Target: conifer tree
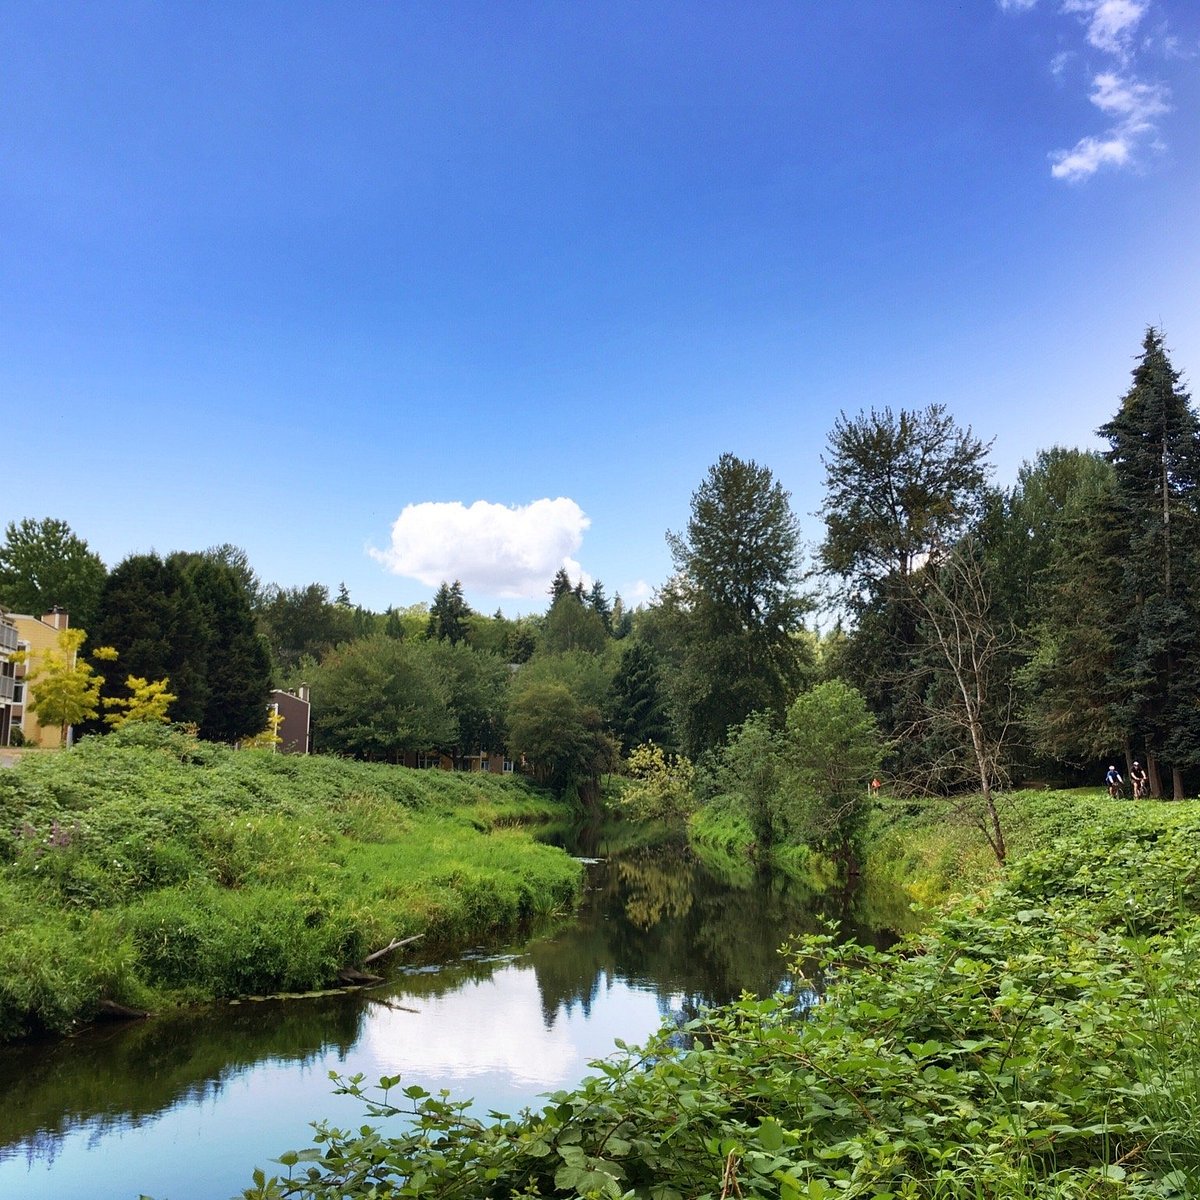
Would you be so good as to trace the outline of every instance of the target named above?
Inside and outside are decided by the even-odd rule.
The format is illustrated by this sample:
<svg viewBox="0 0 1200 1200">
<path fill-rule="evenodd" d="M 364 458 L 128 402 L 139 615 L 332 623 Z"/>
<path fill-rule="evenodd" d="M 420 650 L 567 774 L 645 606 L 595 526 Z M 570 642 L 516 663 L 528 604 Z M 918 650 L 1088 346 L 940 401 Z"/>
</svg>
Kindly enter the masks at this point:
<svg viewBox="0 0 1200 1200">
<path fill-rule="evenodd" d="M 461 583 L 456 579 L 452 585 L 442 581 L 430 609 L 427 631 L 427 637 L 432 640 L 448 640 L 454 645 L 466 639 L 469 631 L 466 619 L 473 614 L 464 597 Z"/>
<path fill-rule="evenodd" d="M 206 553 L 202 555 L 179 554 L 171 557 L 182 567 L 194 589 L 203 617 L 206 638 L 205 661 L 206 701 L 199 724 L 201 737 L 209 740 L 233 743 L 261 731 L 271 686 L 271 660 L 266 641 L 259 635 L 250 597 L 241 574 L 223 561 Z"/>
<path fill-rule="evenodd" d="M 634 747 L 651 742 L 671 748 L 673 741 L 656 656 L 644 642 L 634 640 L 625 651 L 612 685 L 611 725 L 624 753 L 628 755 Z"/>
<path fill-rule="evenodd" d="M 97 664 L 105 677 L 104 694 L 111 697 L 122 694 L 128 675 L 150 680 L 167 678 L 177 699 L 171 707 L 174 720 L 201 725 L 210 695 L 207 681 L 209 633 L 197 594 L 178 557 L 165 561 L 154 553 L 127 557 L 108 576 L 100 600 L 93 642 L 117 650 L 118 660 Z"/>
<path fill-rule="evenodd" d="M 800 531 L 786 492 L 767 468 L 726 453 L 712 466 L 691 500 L 692 515 L 684 534 L 668 534 L 677 574 L 663 594 L 677 659 L 671 674 L 673 707 L 686 754 L 693 756 L 722 742 L 730 728 L 743 722 L 750 713 L 762 710 L 781 718 L 800 681 L 805 646 L 793 636 L 799 630 L 807 604 L 799 590 Z"/>
<path fill-rule="evenodd" d="M 572 592 L 572 586 L 565 567 L 561 567 L 557 570 L 548 590 L 552 604 L 563 596 Z"/>
<path fill-rule="evenodd" d="M 588 593 L 587 600 L 589 606 L 600 618 L 605 628 L 606 632 L 611 633 L 612 629 L 612 612 L 601 581 L 596 579 Z"/>
<path fill-rule="evenodd" d="M 1168 357 L 1160 330 L 1148 328 L 1131 385 L 1116 416 L 1098 431 L 1111 445 L 1106 457 L 1114 466 L 1118 522 L 1126 544 L 1117 617 L 1117 653 L 1112 682 L 1123 710 L 1125 726 L 1135 740 L 1144 740 L 1153 790 L 1159 794 L 1159 764 L 1170 764 L 1175 798 L 1183 795 L 1183 772 L 1200 764 L 1200 604 L 1195 582 L 1200 575 L 1200 423 Z"/>
</svg>

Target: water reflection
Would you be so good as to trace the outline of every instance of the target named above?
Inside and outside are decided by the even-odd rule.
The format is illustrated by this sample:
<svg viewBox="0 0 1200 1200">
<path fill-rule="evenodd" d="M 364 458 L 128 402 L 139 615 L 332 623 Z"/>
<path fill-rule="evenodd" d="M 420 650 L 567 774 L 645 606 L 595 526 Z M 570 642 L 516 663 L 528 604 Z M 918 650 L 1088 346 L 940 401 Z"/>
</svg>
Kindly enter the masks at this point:
<svg viewBox="0 0 1200 1200">
<path fill-rule="evenodd" d="M 789 934 L 819 929 L 831 917 L 858 933 L 854 896 L 847 894 L 818 903 L 800 883 L 780 877 L 723 878 L 696 860 L 678 837 L 620 851 L 598 836 L 583 847 L 592 858 L 582 912 L 570 925 L 503 954 L 479 952 L 448 964 L 425 963 L 401 969 L 384 989 L 290 1001 L 249 1002 L 99 1031 L 61 1042 L 0 1049 L 0 1197 L 42 1200 L 77 1194 L 96 1200 L 127 1200 L 143 1191 L 164 1200 L 213 1200 L 240 1192 L 255 1165 L 267 1168 L 279 1151 L 309 1142 L 308 1121 L 321 1118 L 357 1125 L 361 1115 L 353 1101 L 332 1097 L 327 1073 L 401 1074 L 407 1081 L 475 1098 L 477 1109 L 515 1112 L 548 1091 L 574 1085 L 617 1039 L 643 1041 L 668 1014 L 684 1020 L 704 1005 L 732 1000 L 744 990 L 765 994 L 778 987 L 785 971 L 777 949 Z"/>
</svg>

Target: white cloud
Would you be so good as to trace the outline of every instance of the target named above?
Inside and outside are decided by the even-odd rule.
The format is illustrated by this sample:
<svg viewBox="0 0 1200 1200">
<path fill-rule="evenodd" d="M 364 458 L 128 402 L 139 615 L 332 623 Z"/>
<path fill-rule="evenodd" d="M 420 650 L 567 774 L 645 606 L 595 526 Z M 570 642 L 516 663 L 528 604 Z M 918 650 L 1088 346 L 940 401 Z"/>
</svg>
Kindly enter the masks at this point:
<svg viewBox="0 0 1200 1200">
<path fill-rule="evenodd" d="M 1087 22 L 1087 40 L 1094 48 L 1123 58 L 1126 54 L 1133 34 L 1149 7 L 1149 0 L 1064 0 L 1063 12 L 1082 14 Z"/>
<path fill-rule="evenodd" d="M 1150 125 L 1151 119 L 1171 110 L 1166 101 L 1167 91 L 1162 85 L 1143 83 L 1133 79 L 1124 79 L 1113 73 L 1105 73 L 1096 76 L 1093 82 L 1093 90 L 1090 96 L 1091 102 L 1102 111 L 1121 120 L 1123 125 L 1139 133 Z"/>
<path fill-rule="evenodd" d="M 1102 136 L 1085 136 L 1070 150 L 1058 151 L 1051 155 L 1053 177 L 1072 182 L 1088 178 L 1103 166 L 1123 167 L 1130 163 L 1139 144 L 1157 132 L 1153 119 L 1171 110 L 1163 85 L 1144 83 L 1109 72 L 1095 76 L 1090 99 L 1093 105 L 1118 122 Z"/>
<path fill-rule="evenodd" d="M 1171 111 L 1168 90 L 1162 84 L 1140 82 L 1132 72 L 1133 59 L 1157 42 L 1166 46 L 1171 39 L 1164 29 L 1159 36 L 1135 44 L 1135 33 L 1152 6 L 1153 0 L 1060 0 L 1058 12 L 1082 18 L 1087 45 L 1115 59 L 1114 69 L 1102 70 L 1093 76 L 1089 101 L 1114 123 L 1104 132 L 1081 137 L 1071 149 L 1060 149 L 1050 154 L 1052 177 L 1073 183 L 1088 178 L 1105 166 L 1120 168 L 1135 165 L 1142 145 L 1163 149 L 1157 135 L 1156 119 Z M 1078 52 L 1068 48 L 1056 53 L 1050 63 L 1051 74 L 1061 83 Z M 1033 9 L 1037 0 L 996 0 L 1004 12 L 1021 13 Z"/>
<path fill-rule="evenodd" d="M 1061 80 L 1065 74 L 1068 67 L 1076 56 L 1076 52 L 1070 50 L 1066 50 L 1057 54 L 1052 58 L 1050 66 L 1051 73 L 1055 79 Z"/>
<path fill-rule="evenodd" d="M 430 587 L 457 578 L 468 593 L 473 589 L 499 596 L 515 598 L 542 596 L 555 572 L 564 565 L 573 580 L 584 574 L 574 556 L 591 521 L 571 498 L 540 499 L 523 506 L 506 506 L 479 500 L 467 507 L 460 502 L 425 502 L 406 506 L 393 524 L 390 545 L 385 551 L 369 547 L 368 554 L 394 574 L 413 578 Z"/>
<path fill-rule="evenodd" d="M 1118 135 L 1101 138 L 1089 136 L 1081 139 L 1073 149 L 1058 151 L 1051 155 L 1053 162 L 1051 173 L 1054 178 L 1075 181 L 1091 176 L 1103 165 L 1123 166 L 1129 161 L 1131 146 L 1127 139 Z"/>
</svg>

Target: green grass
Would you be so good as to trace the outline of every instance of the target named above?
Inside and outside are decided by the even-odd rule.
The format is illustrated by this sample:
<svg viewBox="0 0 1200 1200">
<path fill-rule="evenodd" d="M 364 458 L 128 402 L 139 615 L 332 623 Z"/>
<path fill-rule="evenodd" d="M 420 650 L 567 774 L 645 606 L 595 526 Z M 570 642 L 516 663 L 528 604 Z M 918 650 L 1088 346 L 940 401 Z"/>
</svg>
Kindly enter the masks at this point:
<svg viewBox="0 0 1200 1200">
<path fill-rule="evenodd" d="M 260 752 L 232 752 L 163 728 L 88 740 L 68 753 L 31 758 L 0 774 L 0 1039 L 43 1029 L 63 1031 L 94 1014 L 105 999 L 139 1008 L 245 994 L 320 988 L 393 938 L 421 933 L 434 947 L 466 944 L 574 904 L 579 884 L 579 864 L 533 840 L 527 826 L 558 814 L 551 802 L 519 781 Z"/>
</svg>

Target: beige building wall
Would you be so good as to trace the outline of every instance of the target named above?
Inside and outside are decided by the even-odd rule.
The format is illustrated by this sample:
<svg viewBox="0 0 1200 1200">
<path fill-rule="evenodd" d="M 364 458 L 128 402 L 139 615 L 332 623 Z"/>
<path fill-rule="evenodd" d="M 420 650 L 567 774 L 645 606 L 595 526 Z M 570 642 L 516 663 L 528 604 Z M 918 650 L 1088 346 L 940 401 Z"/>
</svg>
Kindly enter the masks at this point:
<svg viewBox="0 0 1200 1200">
<path fill-rule="evenodd" d="M 52 613 L 40 618 L 23 614 L 9 614 L 9 618 L 16 627 L 19 639 L 28 656 L 26 663 L 17 669 L 18 684 L 25 675 L 36 669 L 37 657 L 46 650 L 56 648 L 59 630 L 68 626 L 68 616 L 64 613 Z M 56 749 L 61 743 L 61 731 L 57 725 L 39 726 L 36 715 L 29 711 L 22 693 L 22 704 L 13 704 L 12 717 L 13 726 L 19 725 L 26 744 Z"/>
</svg>

